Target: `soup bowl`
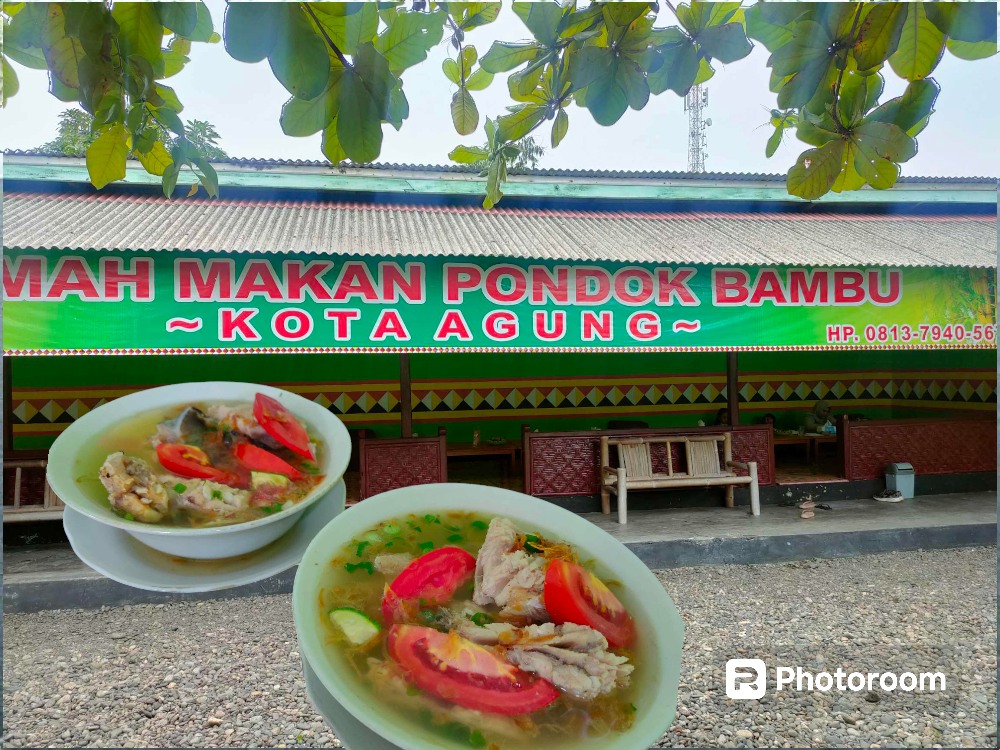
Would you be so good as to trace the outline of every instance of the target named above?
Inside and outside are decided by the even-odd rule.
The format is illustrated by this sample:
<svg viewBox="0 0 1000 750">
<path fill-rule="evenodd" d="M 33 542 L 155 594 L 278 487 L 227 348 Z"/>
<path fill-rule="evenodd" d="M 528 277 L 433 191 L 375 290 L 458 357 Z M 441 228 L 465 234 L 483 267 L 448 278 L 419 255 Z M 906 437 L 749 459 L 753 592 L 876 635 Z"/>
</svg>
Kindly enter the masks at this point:
<svg viewBox="0 0 1000 750">
<path fill-rule="evenodd" d="M 359 678 L 342 652 L 331 644 L 319 593 L 336 573 L 330 563 L 351 540 L 388 520 L 411 514 L 437 514 L 452 511 L 470 512 L 491 518 L 500 515 L 510 519 L 523 531 L 537 531 L 542 535 L 574 545 L 582 558 L 595 560 L 595 572 L 602 578 L 622 583 L 616 593 L 635 620 L 638 635 L 633 682 L 637 711 L 633 725 L 628 730 L 585 743 L 573 738 L 566 738 L 564 747 L 601 750 L 644 750 L 652 746 L 675 719 L 684 625 L 671 599 L 653 573 L 627 548 L 588 520 L 548 502 L 513 491 L 478 485 L 456 484 L 429 484 L 394 490 L 367 499 L 343 512 L 320 531 L 307 549 L 297 570 L 293 591 L 293 612 L 301 654 L 324 688 L 343 707 L 367 727 L 396 746 L 410 750 L 467 749 L 469 744 L 447 737 L 359 689 Z"/>
<path fill-rule="evenodd" d="M 54 442 L 49 452 L 47 480 L 52 490 L 66 505 L 98 522 L 124 530 L 140 542 L 169 555 L 197 559 L 217 559 L 241 555 L 260 549 L 284 534 L 301 518 L 303 512 L 324 496 L 342 477 L 350 460 L 351 446 L 348 431 L 338 418 L 320 405 L 293 393 L 265 385 L 222 381 L 185 383 L 148 389 L 116 399 L 93 410 L 70 424 Z M 305 424 L 311 435 L 322 443 L 317 462 L 324 479 L 302 500 L 264 518 L 230 525 L 196 528 L 140 523 L 122 518 L 113 511 L 103 487 L 95 480 L 99 467 L 108 454 L 115 451 L 113 438 L 115 431 L 137 416 L 147 412 L 215 401 L 252 403 L 258 392 L 276 399 Z"/>
</svg>

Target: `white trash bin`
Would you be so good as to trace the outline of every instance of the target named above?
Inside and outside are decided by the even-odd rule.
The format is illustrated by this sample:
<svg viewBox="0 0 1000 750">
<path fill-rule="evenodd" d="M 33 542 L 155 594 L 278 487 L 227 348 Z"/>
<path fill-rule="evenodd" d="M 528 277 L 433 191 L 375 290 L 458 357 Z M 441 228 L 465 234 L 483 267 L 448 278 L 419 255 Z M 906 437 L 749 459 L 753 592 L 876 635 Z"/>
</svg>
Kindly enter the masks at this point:
<svg viewBox="0 0 1000 750">
<path fill-rule="evenodd" d="M 912 499 L 914 496 L 915 476 L 915 472 L 911 464 L 903 462 L 895 462 L 887 465 L 885 476 L 886 489 L 889 491 L 899 491 L 904 499 Z"/>
</svg>

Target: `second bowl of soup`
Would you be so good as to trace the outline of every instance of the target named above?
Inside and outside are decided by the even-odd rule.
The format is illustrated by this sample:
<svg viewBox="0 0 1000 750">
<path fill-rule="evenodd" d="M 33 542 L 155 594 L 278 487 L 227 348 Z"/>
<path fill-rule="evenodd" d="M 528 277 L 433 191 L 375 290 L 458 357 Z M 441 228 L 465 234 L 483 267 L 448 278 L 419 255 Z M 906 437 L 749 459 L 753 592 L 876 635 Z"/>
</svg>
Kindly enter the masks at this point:
<svg viewBox="0 0 1000 750">
<path fill-rule="evenodd" d="M 325 688 L 348 711 L 383 738 L 407 750 L 478 747 L 517 750 L 539 747 L 626 750 L 650 747 L 672 722 L 676 706 L 683 624 L 671 600 L 652 572 L 624 546 L 588 521 L 550 503 L 519 493 L 478 485 L 440 484 L 406 488 L 372 497 L 346 511 L 317 535 L 304 555 L 294 582 L 293 609 L 302 655 Z"/>
</svg>

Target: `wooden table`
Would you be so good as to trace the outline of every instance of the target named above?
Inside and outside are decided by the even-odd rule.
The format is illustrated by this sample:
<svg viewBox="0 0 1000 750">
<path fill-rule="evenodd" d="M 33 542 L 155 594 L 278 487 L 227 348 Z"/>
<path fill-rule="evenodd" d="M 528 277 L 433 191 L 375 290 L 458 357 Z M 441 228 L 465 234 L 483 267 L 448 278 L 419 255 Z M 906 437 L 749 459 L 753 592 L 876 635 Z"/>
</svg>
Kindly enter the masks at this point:
<svg viewBox="0 0 1000 750">
<path fill-rule="evenodd" d="M 819 455 L 819 444 L 836 443 L 837 439 L 837 435 L 819 434 L 807 434 L 801 435 L 774 435 L 773 442 L 775 446 L 782 445 L 801 445 L 805 446 L 806 456 L 807 462 L 812 463 L 818 459 Z"/>
<path fill-rule="evenodd" d="M 507 457 L 511 474 L 515 474 L 517 457 L 521 450 L 521 445 L 514 442 L 508 442 L 501 444 L 492 444 L 482 441 L 478 446 L 471 443 L 447 443 L 447 457 L 476 456 L 494 456 Z"/>
<path fill-rule="evenodd" d="M 811 462 L 812 454 L 812 436 L 804 435 L 774 435 L 773 442 L 776 447 L 780 445 L 802 445 L 805 449 L 805 454 L 807 462 Z"/>
</svg>

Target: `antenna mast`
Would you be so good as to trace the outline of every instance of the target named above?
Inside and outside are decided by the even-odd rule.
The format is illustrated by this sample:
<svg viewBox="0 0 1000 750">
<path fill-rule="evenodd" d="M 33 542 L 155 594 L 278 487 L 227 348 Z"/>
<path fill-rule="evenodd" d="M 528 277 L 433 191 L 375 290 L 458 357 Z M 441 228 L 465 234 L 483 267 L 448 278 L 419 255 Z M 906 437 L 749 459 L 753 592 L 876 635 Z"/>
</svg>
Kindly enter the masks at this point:
<svg viewBox="0 0 1000 750">
<path fill-rule="evenodd" d="M 685 98 L 684 108 L 689 115 L 688 172 L 706 172 L 705 161 L 708 157 L 707 148 L 707 127 L 711 125 L 711 120 L 704 117 L 707 106 L 708 90 L 699 84 L 692 87 Z"/>
</svg>

